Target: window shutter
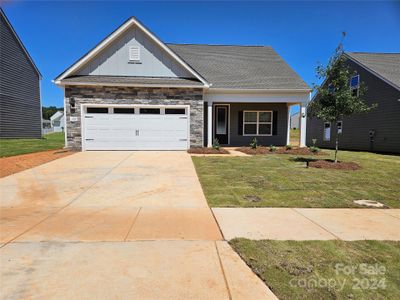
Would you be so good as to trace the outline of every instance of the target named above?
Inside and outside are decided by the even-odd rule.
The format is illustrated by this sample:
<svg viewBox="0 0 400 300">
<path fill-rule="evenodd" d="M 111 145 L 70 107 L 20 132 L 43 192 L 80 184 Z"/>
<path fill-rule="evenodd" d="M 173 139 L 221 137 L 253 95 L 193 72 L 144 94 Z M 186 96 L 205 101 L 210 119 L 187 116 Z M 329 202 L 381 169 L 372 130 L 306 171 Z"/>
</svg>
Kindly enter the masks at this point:
<svg viewBox="0 0 400 300">
<path fill-rule="evenodd" d="M 129 48 L 129 60 L 132 61 L 140 61 L 140 48 L 137 46 L 132 46 L 130 47 Z"/>
<path fill-rule="evenodd" d="M 243 111 L 239 111 L 238 114 L 238 135 L 243 135 Z"/>
<path fill-rule="evenodd" d="M 278 111 L 273 111 L 273 125 L 272 123 L 273 130 L 272 134 L 275 135 L 277 135 L 278 115 Z"/>
</svg>

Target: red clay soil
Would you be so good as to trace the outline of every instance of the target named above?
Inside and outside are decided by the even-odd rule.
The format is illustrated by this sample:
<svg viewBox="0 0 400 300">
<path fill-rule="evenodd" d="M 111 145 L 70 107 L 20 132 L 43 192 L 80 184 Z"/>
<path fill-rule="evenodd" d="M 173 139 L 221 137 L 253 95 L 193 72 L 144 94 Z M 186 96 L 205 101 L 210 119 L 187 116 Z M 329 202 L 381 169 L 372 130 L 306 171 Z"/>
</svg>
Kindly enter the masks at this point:
<svg viewBox="0 0 400 300">
<path fill-rule="evenodd" d="M 338 161 L 337 163 L 333 163 L 335 162 L 331 160 L 318 160 L 314 161 L 310 161 L 308 165 L 309 165 L 309 167 L 319 168 L 328 169 L 347 170 L 357 170 L 361 169 L 361 166 L 354 162 L 342 162 Z"/>
<path fill-rule="evenodd" d="M 14 156 L 2 158 L 0 158 L 0 178 L 31 168 L 72 154 L 75 152 L 59 149 L 57 150 L 52 150 L 33 153 Z"/>
<path fill-rule="evenodd" d="M 276 151 L 272 151 L 267 147 L 258 147 L 255 149 L 250 148 L 252 147 L 240 147 L 242 148 L 237 148 L 236 150 L 244 153 L 252 155 L 263 154 L 281 154 L 302 155 L 327 155 L 327 153 L 321 151 L 319 152 L 313 152 L 311 151 L 307 148 L 297 148 L 287 149 L 283 147 L 281 148 L 277 148 Z"/>
<path fill-rule="evenodd" d="M 205 148 L 192 148 L 187 151 L 188 153 L 193 154 L 229 154 L 229 151 L 225 150 L 226 149 L 220 148 L 219 150 L 212 148 L 207 148 L 203 147 Z"/>
</svg>

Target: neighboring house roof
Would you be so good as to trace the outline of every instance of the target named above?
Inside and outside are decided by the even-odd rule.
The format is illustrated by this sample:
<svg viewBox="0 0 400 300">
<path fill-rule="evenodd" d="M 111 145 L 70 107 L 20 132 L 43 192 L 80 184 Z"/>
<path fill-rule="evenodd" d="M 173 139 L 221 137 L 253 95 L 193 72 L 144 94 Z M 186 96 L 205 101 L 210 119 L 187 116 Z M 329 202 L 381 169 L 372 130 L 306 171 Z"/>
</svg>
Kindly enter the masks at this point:
<svg viewBox="0 0 400 300">
<path fill-rule="evenodd" d="M 197 71 L 210 83 L 212 88 L 231 89 L 290 89 L 311 90 L 308 86 L 284 61 L 275 51 L 271 46 L 249 46 L 215 45 L 183 44 L 166 44 L 170 48 L 188 63 L 192 67 Z"/>
<path fill-rule="evenodd" d="M 25 47 L 21 40 L 16 32 L 8 19 L 5 14 L 2 8 L 0 8 L 0 15 L 6 22 L 6 23 L 11 30 L 16 40 L 25 54 L 28 60 L 38 75 L 41 80 L 42 76 L 40 72 L 29 53 Z"/>
<path fill-rule="evenodd" d="M 379 53 L 357 52 L 347 52 L 344 54 L 351 59 L 376 75 L 381 78 L 395 86 L 396 88 L 400 89 L 400 53 Z"/>
<path fill-rule="evenodd" d="M 50 118 L 51 121 L 54 121 L 62 118 L 64 114 L 64 112 L 62 111 L 57 111 L 57 112 L 53 114 Z"/>
<path fill-rule="evenodd" d="M 63 79 L 64 84 L 65 83 L 77 85 L 89 85 L 101 83 L 105 85 L 109 85 L 118 86 L 118 85 L 127 86 L 131 85 L 134 86 L 138 86 L 142 85 L 149 86 L 153 85 L 156 86 L 161 86 L 165 85 L 167 87 L 175 86 L 192 87 L 201 87 L 205 85 L 198 80 L 192 79 L 181 78 L 167 77 L 143 77 L 121 76 L 107 76 L 85 75 L 80 76 L 73 76 Z"/>
<path fill-rule="evenodd" d="M 204 78 L 199 74 L 191 67 L 179 57 L 169 48 L 157 37 L 134 17 L 131 17 L 119 27 L 114 31 L 110 34 L 91 50 L 87 53 L 71 66 L 57 77 L 54 81 L 57 83 L 67 77 L 73 74 L 73 72 L 77 70 L 104 49 L 125 32 L 131 27 L 136 26 L 142 30 L 148 37 L 154 41 L 182 66 L 192 74 L 196 78 L 200 80 L 203 84 L 207 86 L 208 84 Z"/>
</svg>

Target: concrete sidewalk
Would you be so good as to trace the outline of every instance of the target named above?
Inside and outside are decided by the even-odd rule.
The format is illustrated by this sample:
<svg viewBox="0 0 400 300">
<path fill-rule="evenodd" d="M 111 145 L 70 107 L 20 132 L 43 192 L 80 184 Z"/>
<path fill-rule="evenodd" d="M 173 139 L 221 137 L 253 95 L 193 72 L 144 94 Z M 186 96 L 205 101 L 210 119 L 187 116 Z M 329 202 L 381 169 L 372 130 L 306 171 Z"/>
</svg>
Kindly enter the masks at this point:
<svg viewBox="0 0 400 300">
<path fill-rule="evenodd" d="M 186 152 L 82 152 L 0 179 L 0 280 L 1 284 L 0 299 L 227 299 L 277 299 L 270 290 L 248 267 L 222 238 L 219 228 L 204 196 L 190 157 Z"/>
<path fill-rule="evenodd" d="M 400 209 L 335 209 L 279 208 L 213 208 L 214 214 L 226 240 L 232 239 L 236 237 L 241 237 L 258 240 L 263 239 L 290 240 L 327 240 L 331 239 L 352 240 L 400 240 Z"/>
</svg>

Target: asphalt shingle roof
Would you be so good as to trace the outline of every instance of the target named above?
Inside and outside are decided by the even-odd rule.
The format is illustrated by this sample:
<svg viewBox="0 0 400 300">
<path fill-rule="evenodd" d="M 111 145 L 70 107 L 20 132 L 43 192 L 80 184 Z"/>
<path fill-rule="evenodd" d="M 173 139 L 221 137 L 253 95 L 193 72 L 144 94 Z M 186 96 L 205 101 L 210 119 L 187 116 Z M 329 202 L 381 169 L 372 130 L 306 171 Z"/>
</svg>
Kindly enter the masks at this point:
<svg viewBox="0 0 400 300">
<path fill-rule="evenodd" d="M 121 76 L 109 76 L 87 75 L 83 75 L 81 76 L 74 76 L 68 77 L 62 80 L 65 83 L 69 83 L 90 84 L 94 83 L 115 84 L 143 84 L 150 85 L 154 84 L 155 86 L 160 85 L 166 85 L 189 86 L 197 86 L 202 87 L 204 83 L 202 83 L 196 79 L 179 78 L 167 77 L 143 77 Z"/>
<path fill-rule="evenodd" d="M 309 89 L 308 85 L 289 66 L 275 51 L 271 46 L 238 46 L 216 45 L 180 44 L 166 44 L 171 49 L 211 84 L 211 88 L 242 89 Z"/>
<path fill-rule="evenodd" d="M 366 67 L 370 69 L 396 86 L 400 89 L 400 53 L 377 53 L 355 52 L 346 52 L 346 54 Z"/>
</svg>

